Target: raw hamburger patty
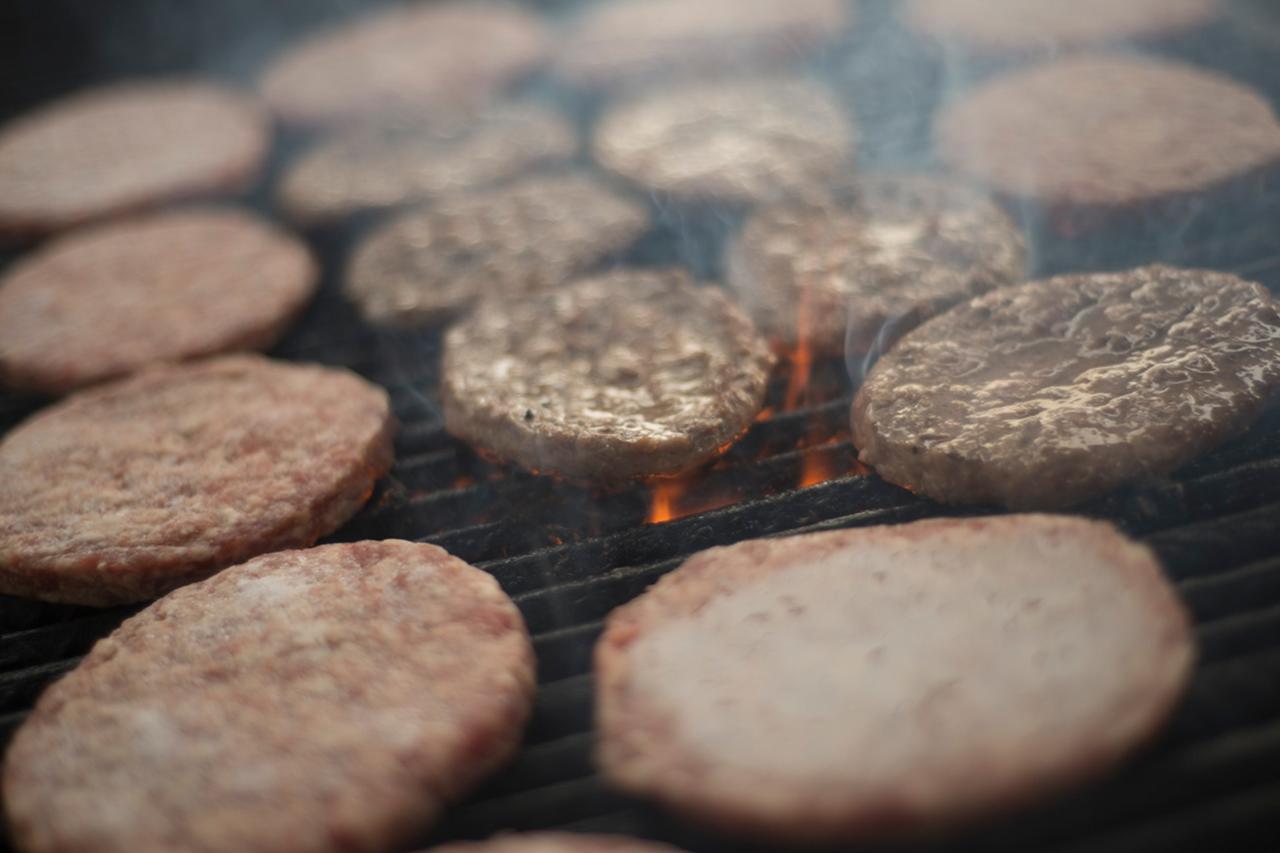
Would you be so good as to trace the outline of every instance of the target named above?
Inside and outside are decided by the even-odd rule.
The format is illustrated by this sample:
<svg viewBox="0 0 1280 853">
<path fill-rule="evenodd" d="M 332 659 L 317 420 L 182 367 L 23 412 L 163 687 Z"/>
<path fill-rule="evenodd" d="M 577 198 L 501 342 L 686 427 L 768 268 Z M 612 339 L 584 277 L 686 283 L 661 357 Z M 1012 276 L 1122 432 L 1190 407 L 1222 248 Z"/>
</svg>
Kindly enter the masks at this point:
<svg viewBox="0 0 1280 853">
<path fill-rule="evenodd" d="M 1280 322 L 1274 302 L 1263 288 L 1226 273 L 1150 266 L 1119 273 L 1070 275 L 992 292 L 949 311 L 907 334 L 873 369 L 855 399 L 852 414 L 853 436 L 862 460 L 888 480 L 947 503 L 997 503 L 1018 509 L 1071 506 L 1133 479 L 1167 473 L 1248 426 L 1280 388 Z"/>
<path fill-rule="evenodd" d="M 367 318 L 375 322 L 436 323 L 454 318 L 485 296 L 505 298 L 555 287 L 635 240 L 649 227 L 646 209 L 587 173 L 532 176 L 498 188 L 446 199 L 428 208 L 404 214 L 374 231 L 355 251 L 345 289 Z"/>
<path fill-rule="evenodd" d="M 747 542 L 698 554 L 637 600 L 611 614 L 596 652 L 599 763 L 608 779 L 631 792 L 736 832 L 755 832 L 790 842 L 851 839 L 879 832 L 960 821 L 1009 809 L 1101 772 L 1150 737 L 1172 708 L 1189 678 L 1194 654 L 1188 619 L 1148 549 L 1124 539 L 1109 524 L 1054 516 L 1008 516 L 976 520 L 938 520 Z"/>
<path fill-rule="evenodd" d="M 1220 0 L 1077 0 L 1065 3 L 1060 0 L 906 0 L 901 14 L 909 29 L 949 46 L 979 55 L 997 57 L 1048 54 L 1095 45 L 1164 39 L 1193 31 L 1211 22 L 1220 13 Z"/>
<path fill-rule="evenodd" d="M 455 435 L 531 469 L 599 481 L 676 473 L 709 459 L 746 430 L 762 406 L 772 357 L 750 322 L 717 288 L 694 286 L 683 272 L 623 270 L 574 283 L 551 294 L 486 302 L 446 334 L 441 392 L 447 427 Z"/>
<path fill-rule="evenodd" d="M 766 336 L 794 350 L 803 342 L 815 351 L 831 354 L 871 351 L 891 324 L 896 335 L 961 299 L 1022 280 L 1026 253 L 1020 231 L 989 197 L 962 184 L 924 175 L 888 175 L 865 178 L 825 201 L 782 203 L 757 210 L 726 253 L 727 279 Z"/>
<path fill-rule="evenodd" d="M 301 125 L 328 125 L 379 116 L 399 117 L 469 107 L 489 99 L 546 60 L 551 48 L 550 35 L 538 17 L 506 3 L 448 1 L 444 2 L 418 2 L 371 15 L 355 23 L 310 38 L 278 59 L 269 69 L 262 83 L 263 94 L 277 115 L 287 123 Z"/>
<path fill-rule="evenodd" d="M 1079 231 L 1114 218 L 1114 214 L 1172 207 L 1195 196 L 1239 184 L 1280 164 L 1280 125 L 1270 105 L 1261 95 L 1230 79 L 1186 65 L 1150 58 L 1085 56 L 1053 62 L 999 78 L 954 101 L 939 117 L 935 131 L 940 156 L 951 166 L 984 182 L 1010 199 L 1026 202 L 1051 216 L 1061 231 Z"/>
<path fill-rule="evenodd" d="M 183 359 L 240 349 L 263 349 L 273 344 L 310 298 L 318 275 L 316 264 L 303 244 L 253 216 L 226 208 L 163 213 L 79 230 L 44 247 L 13 265 L 0 280 L 0 379 L 13 388 L 56 394 L 134 371 L 152 362 Z"/>
<path fill-rule="evenodd" d="M 555 63 L 556 74 L 570 84 L 588 88 L 614 88 L 634 85 L 660 78 L 775 67 L 795 63 L 837 39 L 851 25 L 852 9 L 842 0 L 798 0 L 781 4 L 775 0 L 703 0 L 694 4 L 683 0 L 616 0 L 590 7 L 572 23 Z"/>
<path fill-rule="evenodd" d="M 81 392 L 33 416 L 0 440 L 0 592 L 70 603 L 105 605 L 149 599 L 262 552 L 308 544 L 337 528 L 363 505 L 375 481 L 391 467 L 394 424 L 385 392 L 346 371 L 278 362 L 245 355 L 145 370 L 133 377 Z"/>
<path fill-rule="evenodd" d="M 36 235 L 63 229 L 79 223 L 183 197 L 238 190 L 253 180 L 262 165 L 270 139 L 266 116 L 254 100 L 222 87 L 196 82 L 176 81 L 120 84 L 76 94 L 22 116 L 0 128 L 0 233 Z"/>
<path fill-rule="evenodd" d="M 676 849 L 662 844 L 615 836 L 546 832 L 504 835 L 484 842 L 461 842 L 432 848 L 431 853 L 677 853 Z"/>
<path fill-rule="evenodd" d="M 431 545 L 391 541 L 344 544 L 265 555 L 163 598 L 98 643 L 78 668 L 47 690 L 11 744 L 4 771 L 5 808 L 14 838 L 26 853 L 77 850 L 377 851 L 398 849 L 434 821 L 444 804 L 457 798 L 515 752 L 535 687 L 532 649 L 519 613 L 491 577 Z"/>
<path fill-rule="evenodd" d="M 280 202 L 290 218 L 306 224 L 322 223 L 368 210 L 383 209 L 479 188 L 511 178 L 537 165 L 570 159 L 578 146 L 575 132 L 564 118 L 543 107 L 530 104 L 512 104 L 492 109 L 478 116 L 427 123 L 401 123 L 352 130 L 321 143 L 304 155 L 286 174 L 279 190 Z"/>
<path fill-rule="evenodd" d="M 850 170 L 854 145 L 852 127 L 831 94 L 821 85 L 796 78 L 702 83 L 676 90 L 663 89 L 634 98 L 608 110 L 599 121 L 593 143 L 595 158 L 601 165 L 643 187 L 687 201 L 714 201 L 747 204 L 814 192 Z"/>
</svg>

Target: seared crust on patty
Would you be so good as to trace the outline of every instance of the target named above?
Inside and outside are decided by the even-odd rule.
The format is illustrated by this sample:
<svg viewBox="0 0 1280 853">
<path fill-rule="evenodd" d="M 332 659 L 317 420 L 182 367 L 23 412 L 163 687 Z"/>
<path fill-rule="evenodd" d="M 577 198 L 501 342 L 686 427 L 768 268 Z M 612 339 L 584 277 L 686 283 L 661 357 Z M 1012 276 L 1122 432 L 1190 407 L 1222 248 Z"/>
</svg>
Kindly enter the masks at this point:
<svg viewBox="0 0 1280 853">
<path fill-rule="evenodd" d="M 534 470 L 600 482 L 676 473 L 710 459 L 748 428 L 763 404 L 772 356 L 748 319 L 715 287 L 697 287 L 680 271 L 621 270 L 575 283 L 543 296 L 488 301 L 446 334 L 442 374 L 442 396 L 447 427 L 454 435 Z"/>
<path fill-rule="evenodd" d="M 908 333 L 872 370 L 855 399 L 852 414 L 853 437 L 863 461 L 889 480 L 946 503 L 997 503 L 1013 508 L 1050 508 L 1074 505 L 1135 479 L 1166 474 L 1247 427 L 1280 390 L 1280 320 L 1275 303 L 1264 288 L 1226 273 L 1151 266 L 1123 272 L 1069 275 L 995 291 L 952 309 Z"/>
<path fill-rule="evenodd" d="M 1087 55 L 1055 61 L 1000 77 L 960 97 L 946 107 L 936 122 L 935 137 L 939 154 L 952 168 L 975 178 L 1011 201 L 1050 218 L 1061 233 L 1085 232 L 1127 215 L 1175 210 L 1192 199 L 1246 184 L 1280 166 L 1280 124 L 1268 100 L 1241 83 L 1194 66 L 1152 58 Z"/>
<path fill-rule="evenodd" d="M 263 164 L 271 137 L 266 114 L 254 99 L 220 86 L 196 81 L 174 80 L 161 82 L 127 82 L 89 90 L 55 101 L 0 127 L 0 234 L 37 236 L 87 222 L 181 198 L 241 190 L 254 179 Z"/>
<path fill-rule="evenodd" d="M 28 853 L 60 851 L 217 850 L 318 852 L 398 850 L 433 822 L 444 805 L 458 798 L 516 750 L 534 692 L 533 653 L 520 614 L 491 577 L 431 545 L 391 541 L 342 544 L 266 555 L 168 595 L 101 640 L 77 668 L 46 691 L 13 740 L 4 767 L 4 805 L 16 845 Z"/>
<path fill-rule="evenodd" d="M 764 206 L 752 213 L 726 254 L 727 280 L 767 338 L 793 350 L 803 343 L 816 352 L 837 355 L 868 352 L 880 343 L 890 325 L 896 336 L 959 300 L 1022 280 L 1026 251 L 1018 229 L 989 196 L 960 183 L 924 174 L 888 174 L 863 177 L 824 199 Z"/>
<path fill-rule="evenodd" d="M 551 37 L 544 23 L 536 16 L 510 3 L 449 1 L 419 2 L 389 9 L 309 38 L 280 57 L 268 70 L 261 83 L 262 94 L 278 116 L 289 125 L 331 125 L 388 116 L 400 119 L 440 111 L 448 112 L 486 102 L 543 62 L 551 52 Z"/>
<path fill-rule="evenodd" d="M 394 424 L 386 392 L 343 370 L 284 363 L 246 355 L 147 369 L 129 378 L 77 393 L 28 419 L 0 440 L 0 592 L 48 600 L 101 606 L 149 599 L 263 552 L 309 544 L 338 527 L 358 510 L 392 462 Z"/>
<path fill-rule="evenodd" d="M 745 542 L 696 554 L 635 601 L 611 613 L 596 649 L 597 759 L 605 776 L 618 787 L 730 832 L 768 837 L 787 844 L 842 841 L 963 821 L 1011 810 L 1106 770 L 1152 736 L 1176 703 L 1190 676 L 1195 651 L 1188 617 L 1148 549 L 1122 537 L 1108 524 L 1066 517 L 1009 516 L 984 519 L 936 520 Z"/>
<path fill-rule="evenodd" d="M 585 88 L 616 89 L 650 83 L 660 79 L 759 70 L 796 63 L 841 37 L 853 21 L 853 8 L 842 0 L 698 0 L 616 0 L 591 6 L 572 21 L 552 67 L 563 81 Z"/>
<path fill-rule="evenodd" d="M 464 313 L 482 298 L 505 299 L 552 289 L 636 240 L 649 227 L 649 214 L 642 204 L 620 193 L 591 173 L 568 172 L 533 176 L 485 191 L 444 199 L 427 208 L 407 212 L 375 229 L 355 250 L 344 289 L 370 321 L 405 324 L 446 322 Z"/>
<path fill-rule="evenodd" d="M 626 100 L 606 110 L 597 124 L 593 141 L 593 155 L 602 166 L 647 189 L 687 202 L 718 202 L 742 205 L 812 194 L 823 189 L 852 169 L 854 130 L 831 92 L 820 84 L 799 78 L 771 78 L 694 84 L 674 90 L 661 89 Z"/>
<path fill-rule="evenodd" d="M 77 230 L 20 259 L 0 277 L 0 379 L 11 388 L 54 394 L 130 373 L 153 362 L 187 359 L 241 349 L 265 349 L 274 343 L 312 297 L 319 269 L 304 244 L 250 214 L 229 209 L 209 208 L 165 212 Z"/>
<path fill-rule="evenodd" d="M 365 211 L 385 209 L 485 187 L 516 176 L 536 166 L 569 160 L 577 149 L 577 135 L 566 119 L 536 104 L 511 103 L 471 115 L 420 123 L 402 122 L 352 129 L 320 143 L 303 155 L 285 174 L 277 193 L 288 218 L 306 225 L 321 224 Z"/>
</svg>

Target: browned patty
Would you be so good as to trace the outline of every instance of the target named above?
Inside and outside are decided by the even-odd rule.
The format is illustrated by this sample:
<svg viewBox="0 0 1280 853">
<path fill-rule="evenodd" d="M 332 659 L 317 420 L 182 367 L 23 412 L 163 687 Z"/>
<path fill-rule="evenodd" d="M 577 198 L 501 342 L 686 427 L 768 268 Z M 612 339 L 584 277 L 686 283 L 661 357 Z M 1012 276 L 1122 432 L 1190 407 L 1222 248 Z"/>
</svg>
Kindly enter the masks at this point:
<svg viewBox="0 0 1280 853">
<path fill-rule="evenodd" d="M 1123 272 L 1064 276 L 992 292 L 953 309 L 907 334 L 872 370 L 852 405 L 853 436 L 862 460 L 888 480 L 946 503 L 996 503 L 1019 509 L 1071 506 L 1135 479 L 1168 473 L 1248 426 L 1280 389 L 1280 320 L 1275 303 L 1262 287 L 1225 273 L 1151 266 Z"/>
<path fill-rule="evenodd" d="M 953 48 L 958 48 L 974 54 L 997 57 L 1049 54 L 1102 44 L 1157 40 L 1193 31 L 1215 20 L 1221 10 L 1221 0 L 1069 0 L 909 0 L 900 6 L 902 18 L 911 30 Z"/>
<path fill-rule="evenodd" d="M 548 295 L 485 302 L 446 334 L 442 374 L 443 406 L 448 429 L 461 438 L 533 470 L 600 482 L 676 473 L 710 459 L 747 429 L 763 404 L 772 356 L 748 319 L 715 287 L 696 287 L 682 271 L 622 270 L 574 283 Z"/>
<path fill-rule="evenodd" d="M 1062 232 L 1100 227 L 1120 213 L 1158 210 L 1247 180 L 1280 164 L 1280 123 L 1267 99 L 1242 84 L 1191 66 L 1152 58 L 1085 56 L 1053 62 L 1001 77 L 959 98 L 942 112 L 934 130 L 940 155 L 950 166 L 983 182 L 1005 196 L 1049 215 Z"/>
<path fill-rule="evenodd" d="M 89 90 L 54 102 L 0 127 L 0 234 L 32 236 L 179 198 L 240 190 L 255 178 L 265 158 L 271 134 L 264 112 L 253 99 L 222 87 L 201 82 L 176 80 L 163 82 L 132 82 Z"/>
<path fill-rule="evenodd" d="M 665 845 L 618 836 L 565 833 L 557 832 L 532 833 L 503 835 L 482 842 L 460 842 L 432 848 L 430 853 L 677 853 L 676 849 Z"/>
<path fill-rule="evenodd" d="M 557 75 L 570 84 L 588 88 L 623 88 L 664 78 L 723 72 L 741 72 L 792 64 L 840 38 L 852 23 L 853 11 L 843 0 L 795 0 L 783 3 L 772 0 L 617 0 L 591 6 L 572 21 L 554 65 Z"/>
<path fill-rule="evenodd" d="M 4 769 L 5 810 L 15 842 L 27 853 L 79 850 L 293 851 L 312 853 L 397 850 L 433 822 L 445 804 L 461 796 L 516 750 L 534 691 L 533 652 L 519 613 L 490 576 L 430 545 L 387 540 L 272 553 L 165 596 L 98 643 L 77 668 L 46 691 L 11 743 Z"/>
<path fill-rule="evenodd" d="M 54 394 L 130 373 L 153 362 L 185 359 L 240 349 L 264 349 L 274 343 L 309 300 L 319 272 L 308 250 L 296 240 L 248 213 L 213 208 L 168 212 L 76 230 L 15 263 L 0 279 L 0 380 L 12 388 Z"/>
<path fill-rule="evenodd" d="M 815 192 L 844 175 L 851 167 L 854 143 L 852 126 L 831 93 L 819 84 L 797 78 L 700 83 L 674 90 L 660 89 L 623 102 L 607 110 L 598 122 L 593 142 L 594 156 L 602 166 L 645 188 L 683 200 L 748 204 Z"/>
<path fill-rule="evenodd" d="M 340 526 L 367 500 L 375 481 L 391 467 L 394 425 L 386 392 L 345 371 L 242 355 L 147 369 L 127 379 L 81 391 L 33 416 L 0 440 L 0 592 L 62 602 L 102 605 L 145 600 L 263 552 L 309 544 Z"/>
<path fill-rule="evenodd" d="M 429 208 L 408 212 L 376 229 L 359 245 L 350 264 L 345 289 L 367 319 L 377 322 L 410 323 L 441 323 L 463 313 L 483 297 L 506 298 L 553 288 L 636 240 L 648 227 L 647 209 L 586 172 L 533 176 L 490 190 L 444 199 Z"/>
<path fill-rule="evenodd" d="M 370 210 L 385 209 L 481 188 L 514 177 L 534 167 L 570 159 L 578 148 L 575 131 L 562 116 L 535 104 L 507 104 L 473 116 L 423 123 L 405 122 L 357 128 L 317 144 L 289 169 L 278 189 L 279 200 L 289 218 L 305 224 L 319 224 Z"/>
<path fill-rule="evenodd" d="M 788 844 L 859 839 L 878 833 L 948 824 L 1006 811 L 1103 772 L 1149 738 L 1168 715 L 1189 679 L 1195 652 L 1188 618 L 1149 550 L 1126 539 L 1105 523 L 1055 516 L 1007 516 L 973 520 L 938 520 L 747 542 L 697 554 L 635 601 L 611 613 L 596 651 L 597 759 L 607 779 L 626 790 L 732 832 L 770 837 Z"/>
<path fill-rule="evenodd" d="M 1022 280 L 1026 252 L 1020 231 L 988 196 L 957 182 L 926 175 L 882 175 L 863 178 L 824 201 L 793 202 L 763 207 L 752 214 L 726 254 L 727 280 L 766 336 L 792 350 L 804 345 L 825 354 L 864 353 L 888 343 L 886 335 L 896 336 L 961 299 Z"/>
<path fill-rule="evenodd" d="M 312 37 L 285 53 L 269 68 L 260 86 L 267 101 L 283 122 L 299 125 L 330 125 L 379 116 L 402 117 L 468 107 L 491 98 L 544 61 L 551 51 L 551 35 L 538 17 L 509 3 L 450 0 L 397 6 Z"/>
</svg>

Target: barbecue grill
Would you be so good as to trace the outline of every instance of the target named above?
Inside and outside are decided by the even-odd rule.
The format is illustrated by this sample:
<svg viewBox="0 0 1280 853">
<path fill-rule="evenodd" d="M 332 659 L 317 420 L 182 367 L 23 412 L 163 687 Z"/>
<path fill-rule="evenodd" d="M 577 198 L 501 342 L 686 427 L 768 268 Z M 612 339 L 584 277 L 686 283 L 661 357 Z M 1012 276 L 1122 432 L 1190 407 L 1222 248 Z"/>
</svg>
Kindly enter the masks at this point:
<svg viewBox="0 0 1280 853">
<path fill-rule="evenodd" d="M 363 511 L 331 539 L 337 541 L 394 537 L 431 542 L 492 573 L 521 608 L 535 641 L 540 685 L 525 745 L 514 763 L 456 808 L 426 842 L 512 829 L 564 828 L 627 833 L 667 840 L 695 851 L 745 850 L 614 793 L 594 774 L 591 761 L 591 651 L 604 617 L 696 551 L 753 537 L 986 512 L 943 507 L 882 481 L 859 465 L 848 435 L 848 408 L 862 364 L 817 361 L 793 352 L 774 381 L 765 412 L 742 440 L 714 464 L 688 477 L 604 491 L 521 472 L 478 456 L 445 433 L 435 392 L 441 344 L 439 333 L 381 330 L 364 324 L 336 290 L 352 233 L 331 230 L 310 235 L 328 276 L 314 304 L 273 355 L 348 367 L 389 389 L 401 426 L 395 466 Z M 1273 407 L 1251 431 L 1163 480 L 1128 488 L 1080 508 L 1081 513 L 1111 520 L 1155 549 L 1194 615 L 1202 660 L 1179 712 L 1156 743 L 1108 777 L 1026 813 L 947 835 L 901 841 L 901 850 L 1124 850 L 1280 849 L 1280 407 Z M 1173 244 L 1165 234 L 1125 235 L 1080 245 L 1037 236 L 1036 273 L 1103 266 L 1119 258 L 1209 265 L 1239 273 L 1280 293 L 1280 191 L 1247 210 L 1209 209 Z M 206 60 L 204 41 L 242 11 L 275 15 L 268 34 L 247 49 L 258 50 L 326 4 L 281 3 L 271 14 L 243 2 L 174 16 L 174 2 L 112 4 L 113 35 L 165 8 L 174 31 L 153 32 L 189 49 L 140 50 L 131 61 L 118 59 L 119 46 L 18 53 L 8 101 L 13 112 L 48 94 L 104 76 L 94 63 L 107 57 L 111 74 L 191 67 Z M 0 737 L 6 742 L 41 690 L 138 607 L 98 610 L 0 597 Z M 699 223 L 660 210 L 656 230 L 619 261 L 652 266 L 681 262 L 709 274 L 732 222 L 718 217 Z M 1240 4 L 1218 29 L 1173 50 L 1196 52 L 1208 45 L 1234 44 L 1218 65 L 1280 91 L 1280 81 L 1261 77 L 1280 60 L 1280 37 L 1246 17 L 1251 4 Z M 57 21 L 89 21 L 88 3 L 15 3 L 5 14 L 34 33 Z M 904 37 L 883 20 L 883 4 L 867 3 L 860 39 L 885 44 Z M 923 130 L 937 92 L 896 107 L 893 128 Z M 0 432 L 37 408 L 37 401 L 0 396 Z M 909 153 L 926 147 L 916 143 L 866 149 Z M 90 38 L 84 26 L 66 30 Z"/>
</svg>

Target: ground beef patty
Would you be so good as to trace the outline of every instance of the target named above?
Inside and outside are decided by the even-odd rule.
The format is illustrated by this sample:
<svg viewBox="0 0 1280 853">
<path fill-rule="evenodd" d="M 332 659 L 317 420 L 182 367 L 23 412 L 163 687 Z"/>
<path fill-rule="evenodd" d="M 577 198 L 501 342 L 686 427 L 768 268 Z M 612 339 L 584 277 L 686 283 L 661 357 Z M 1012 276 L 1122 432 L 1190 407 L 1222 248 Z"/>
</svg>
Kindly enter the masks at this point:
<svg viewBox="0 0 1280 853">
<path fill-rule="evenodd" d="M 1169 713 L 1188 681 L 1195 652 L 1187 616 L 1149 550 L 1125 539 L 1108 524 L 1055 516 L 1009 516 L 974 520 L 938 520 L 747 542 L 698 554 L 635 601 L 611 614 L 596 650 L 597 758 L 607 778 L 626 790 L 734 832 L 763 834 L 787 843 L 843 840 L 964 820 L 1005 811 L 1101 772 L 1149 738 Z"/>
<path fill-rule="evenodd" d="M 1191 66 L 1152 58 L 1084 56 L 1049 63 L 1001 77 L 959 98 L 941 113 L 935 129 L 937 150 L 947 163 L 987 184 L 1006 197 L 1047 215 L 1059 233 L 1087 231 L 1117 220 L 1117 214 L 1137 214 L 1177 208 L 1198 196 L 1240 185 L 1280 164 L 1280 126 L 1270 104 L 1259 94 L 1230 79 Z"/>
<path fill-rule="evenodd" d="M 491 98 L 545 60 L 551 51 L 551 36 L 539 18 L 510 4 L 449 0 L 445 2 L 422 2 L 393 8 L 310 38 L 284 54 L 268 70 L 261 84 L 265 98 L 283 122 L 300 125 L 329 125 L 377 116 L 399 117 L 467 107 Z"/>
<path fill-rule="evenodd" d="M 910 30 L 950 47 L 976 55 L 996 58 L 1044 55 L 1101 44 L 1159 40 L 1191 32 L 1211 22 L 1220 13 L 1220 0 L 1077 0 L 1067 3 L 1056 0 L 909 0 L 901 5 L 901 15 Z"/>
<path fill-rule="evenodd" d="M 0 592 L 63 602 L 100 605 L 145 600 L 263 552 L 309 544 L 338 527 L 366 501 L 374 483 L 391 466 L 394 423 L 385 392 L 346 371 L 278 362 L 241 354 L 178 366 L 153 367 L 126 379 L 80 392 L 28 419 L 0 440 Z"/>
<path fill-rule="evenodd" d="M 47 690 L 13 740 L 4 770 L 5 809 L 15 841 L 27 853 L 75 850 L 373 851 L 399 849 L 434 820 L 444 804 L 457 798 L 515 751 L 534 691 L 533 654 L 520 614 L 491 577 L 431 545 L 391 541 L 350 543 L 266 555 L 173 593 L 135 616 L 95 646 L 78 668 Z"/>
<path fill-rule="evenodd" d="M 472 116 L 421 124 L 409 122 L 354 129 L 316 145 L 288 170 L 279 188 L 280 202 L 289 218 L 307 225 L 320 224 L 369 210 L 383 209 L 481 188 L 515 176 L 535 166 L 570 159 L 578 148 L 575 131 L 563 117 L 534 104 L 509 104 Z"/>
<path fill-rule="evenodd" d="M 481 842 L 461 842 L 432 848 L 431 853 L 677 853 L 676 849 L 666 845 L 619 836 L 546 832 L 503 835 Z"/>
<path fill-rule="evenodd" d="M 872 370 L 852 405 L 853 437 L 863 460 L 886 479 L 947 503 L 997 503 L 1016 508 L 1047 508 L 1073 505 L 1136 478 L 1167 473 L 1248 426 L 1280 388 L 1280 321 L 1275 304 L 1263 288 L 1226 273 L 1152 266 L 1124 272 L 1065 276 L 993 292 L 955 308 L 910 332 Z"/>
<path fill-rule="evenodd" d="M 86 91 L 57 101 L 0 127 L 0 234 L 32 236 L 59 230 L 87 221 L 183 197 L 239 190 L 257 175 L 269 145 L 269 129 L 265 114 L 252 99 L 219 86 L 191 81 L 125 83 Z"/>
<path fill-rule="evenodd" d="M 850 171 L 854 146 L 852 126 L 830 93 L 822 85 L 802 79 L 781 79 L 702 83 L 675 90 L 661 89 L 618 104 L 605 112 L 597 125 L 593 145 L 595 158 L 601 165 L 643 187 L 684 201 L 747 204 L 814 192 Z"/>
<path fill-rule="evenodd" d="M 748 319 L 715 287 L 696 287 L 683 272 L 622 270 L 574 283 L 548 295 L 483 302 L 474 313 L 447 333 L 443 360 L 442 398 L 447 427 L 455 435 L 531 469 L 599 482 L 676 473 L 709 459 L 747 429 L 762 406 L 772 357 Z"/>
<path fill-rule="evenodd" d="M 571 23 L 554 65 L 557 76 L 568 83 L 585 88 L 615 88 L 632 86 L 664 78 L 777 67 L 795 63 L 839 38 L 852 23 L 853 11 L 843 0 L 796 0 L 782 4 L 773 0 L 703 0 L 694 4 L 683 0 L 616 0 L 590 7 Z"/>
<path fill-rule="evenodd" d="M 77 230 L 15 263 L 0 279 L 0 379 L 13 388 L 53 394 L 130 373 L 152 362 L 184 359 L 239 349 L 263 349 L 273 344 L 311 297 L 319 270 L 306 248 L 298 241 L 251 215 L 225 208 L 169 212 Z"/>
<path fill-rule="evenodd" d="M 366 317 L 374 322 L 439 323 L 465 312 L 478 299 L 489 296 L 505 298 L 555 287 L 636 240 L 649 226 L 647 209 L 586 172 L 533 176 L 494 189 L 445 199 L 430 207 L 406 213 L 378 228 L 355 250 L 345 289 Z"/>
<path fill-rule="evenodd" d="M 793 202 L 763 207 L 752 214 L 726 254 L 727 279 L 766 336 L 793 350 L 804 344 L 824 354 L 865 353 L 961 299 L 1022 280 L 1026 253 L 1020 231 L 989 197 L 962 184 L 926 175 L 869 176 L 821 201 Z"/>
</svg>

